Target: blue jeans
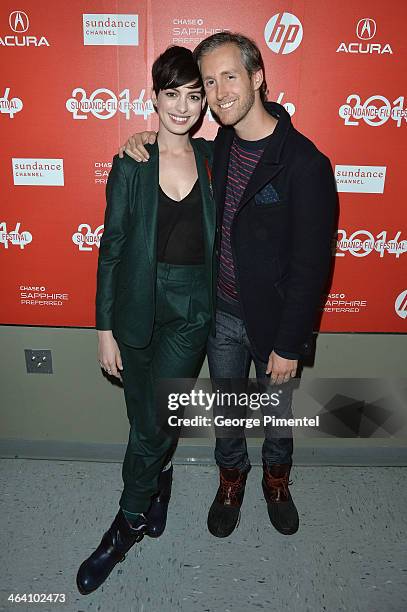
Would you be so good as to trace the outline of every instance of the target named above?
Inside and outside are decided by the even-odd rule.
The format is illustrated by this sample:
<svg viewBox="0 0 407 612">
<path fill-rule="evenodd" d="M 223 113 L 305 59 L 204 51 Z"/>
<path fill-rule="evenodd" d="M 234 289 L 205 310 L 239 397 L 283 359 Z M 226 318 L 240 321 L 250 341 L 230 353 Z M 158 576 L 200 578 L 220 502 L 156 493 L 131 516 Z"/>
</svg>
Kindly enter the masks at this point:
<svg viewBox="0 0 407 612">
<path fill-rule="evenodd" d="M 242 320 L 226 312 L 217 310 L 216 315 L 216 336 L 209 335 L 207 351 L 210 374 L 214 386 L 217 390 L 227 393 L 233 392 L 240 393 L 245 392 L 251 364 L 253 360 L 256 371 L 256 378 L 262 392 L 279 393 L 280 401 L 278 406 L 272 408 L 273 414 L 278 418 L 292 418 L 292 391 L 290 387 L 270 385 L 270 380 L 266 373 L 267 363 L 259 360 L 254 354 Z M 242 471 L 250 469 L 250 462 L 248 456 L 244 428 L 231 428 L 233 437 L 227 437 L 228 431 L 222 426 L 222 438 L 217 434 L 215 452 L 215 459 L 218 466 L 229 468 L 237 468 Z M 284 437 L 278 437 L 279 431 L 269 423 L 265 427 L 265 437 L 262 449 L 262 459 L 267 464 L 292 464 L 293 442 L 291 428 L 284 428 Z M 245 416 L 246 408 L 236 406 L 214 406 L 214 415 L 221 414 L 226 418 L 232 418 Z M 268 411 L 262 407 L 263 416 Z"/>
</svg>

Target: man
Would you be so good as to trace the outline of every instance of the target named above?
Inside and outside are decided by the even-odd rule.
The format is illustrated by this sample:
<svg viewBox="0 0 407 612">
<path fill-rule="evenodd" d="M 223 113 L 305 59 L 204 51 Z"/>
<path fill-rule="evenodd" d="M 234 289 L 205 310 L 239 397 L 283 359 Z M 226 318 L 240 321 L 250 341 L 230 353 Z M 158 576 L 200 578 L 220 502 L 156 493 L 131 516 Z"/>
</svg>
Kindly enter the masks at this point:
<svg viewBox="0 0 407 612">
<path fill-rule="evenodd" d="M 266 102 L 266 85 L 261 54 L 254 42 L 242 35 L 223 32 L 206 38 L 194 51 L 201 73 L 209 106 L 222 125 L 215 140 L 213 171 L 214 193 L 218 209 L 218 271 L 216 333 L 208 342 L 208 360 L 211 378 L 215 381 L 247 379 L 251 361 L 255 363 L 257 379 L 270 375 L 272 384 L 281 385 L 295 376 L 300 357 L 311 352 L 312 332 L 331 262 L 331 246 L 336 204 L 335 182 L 330 162 L 309 140 L 293 128 L 289 114 L 278 103 Z M 226 537 L 232 533 L 238 522 L 250 465 L 243 431 L 239 431 L 233 438 L 217 435 L 215 457 L 220 473 L 220 484 L 208 516 L 208 529 L 216 537 Z M 299 524 L 298 513 L 288 488 L 293 447 L 291 434 L 279 437 L 275 430 L 267 429 L 262 451 L 263 465 L 262 486 L 270 520 L 279 532 L 288 535 L 296 532 Z M 126 151 L 140 161 L 149 157 L 141 143 L 154 141 L 149 132 L 128 141 Z M 287 391 L 282 398 L 278 416 L 291 416 L 291 392 Z"/>
</svg>

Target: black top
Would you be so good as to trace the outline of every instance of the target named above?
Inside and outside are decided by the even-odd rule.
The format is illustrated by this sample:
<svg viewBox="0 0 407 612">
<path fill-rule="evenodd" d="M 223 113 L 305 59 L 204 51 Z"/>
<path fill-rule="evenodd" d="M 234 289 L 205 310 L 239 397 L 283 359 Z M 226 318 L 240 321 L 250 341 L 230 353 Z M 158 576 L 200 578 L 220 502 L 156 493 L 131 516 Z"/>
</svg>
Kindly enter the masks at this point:
<svg viewBox="0 0 407 612">
<path fill-rule="evenodd" d="M 180 201 L 176 201 L 168 196 L 159 188 L 158 226 L 157 243 L 157 261 L 177 265 L 204 264 L 204 245 L 202 219 L 202 200 L 198 179 L 189 194 Z"/>
</svg>

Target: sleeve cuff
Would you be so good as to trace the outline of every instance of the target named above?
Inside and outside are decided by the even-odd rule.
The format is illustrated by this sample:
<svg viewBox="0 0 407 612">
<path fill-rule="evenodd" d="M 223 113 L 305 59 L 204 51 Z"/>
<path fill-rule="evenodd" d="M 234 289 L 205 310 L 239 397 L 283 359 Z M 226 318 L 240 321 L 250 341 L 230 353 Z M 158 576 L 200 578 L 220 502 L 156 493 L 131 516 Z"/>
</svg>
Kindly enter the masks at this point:
<svg viewBox="0 0 407 612">
<path fill-rule="evenodd" d="M 299 360 L 300 356 L 298 353 L 294 353 L 283 351 L 279 349 L 274 349 L 274 352 L 281 357 L 286 359 L 295 360 Z"/>
</svg>

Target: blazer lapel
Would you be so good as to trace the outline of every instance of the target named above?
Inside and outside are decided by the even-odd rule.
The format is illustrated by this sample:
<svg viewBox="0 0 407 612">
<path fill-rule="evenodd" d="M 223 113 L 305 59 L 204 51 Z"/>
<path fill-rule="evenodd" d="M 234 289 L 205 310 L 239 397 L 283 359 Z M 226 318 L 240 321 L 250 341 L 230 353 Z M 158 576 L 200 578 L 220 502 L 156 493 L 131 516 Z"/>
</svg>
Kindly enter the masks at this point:
<svg viewBox="0 0 407 612">
<path fill-rule="evenodd" d="M 259 191 L 278 174 L 283 167 L 283 165 L 268 161 L 268 160 L 261 158 L 249 180 L 238 207 L 238 211 Z"/>
<path fill-rule="evenodd" d="M 214 201 L 210 190 L 211 176 L 211 159 L 206 154 L 204 147 L 200 147 L 198 142 L 192 139 L 190 141 L 194 150 L 195 157 L 203 205 L 203 222 L 204 238 L 206 253 L 206 261 L 211 261 L 213 249 L 216 225 L 216 211 Z"/>
<path fill-rule="evenodd" d="M 283 167 L 280 163 L 282 149 L 288 134 L 293 129 L 290 117 L 286 110 L 277 103 L 267 102 L 265 106 L 267 111 L 278 119 L 276 127 L 247 185 L 240 202 L 238 210 L 246 204 L 259 190 L 279 173 Z M 222 219 L 226 192 L 227 176 L 230 152 L 235 132 L 232 127 L 224 127 L 215 140 L 214 161 L 214 180 L 216 201 L 220 214 L 218 219 Z"/>
<path fill-rule="evenodd" d="M 147 145 L 150 156 L 149 162 L 140 164 L 141 192 L 142 207 L 144 222 L 147 251 L 151 266 L 155 266 L 156 262 L 157 236 L 158 198 L 159 176 L 159 164 L 158 145 Z M 212 196 L 210 190 L 210 178 L 208 174 L 208 169 L 211 165 L 211 160 L 200 147 L 198 143 L 191 139 L 196 161 L 198 176 L 202 198 L 203 208 L 203 220 L 204 238 L 207 260 L 211 261 L 216 225 L 216 212 Z M 207 159 L 208 167 L 205 162 Z"/>
<path fill-rule="evenodd" d="M 216 138 L 215 142 L 213 168 L 213 174 L 214 194 L 219 214 L 219 219 L 222 219 L 224 206 L 225 202 L 226 192 L 227 177 L 230 153 L 231 148 L 234 136 L 234 132 L 233 128 L 223 128 L 222 131 L 221 136 Z"/>
<path fill-rule="evenodd" d="M 150 263 L 154 267 L 156 263 L 157 233 L 158 198 L 159 176 L 158 153 L 158 145 L 146 145 L 150 155 L 148 163 L 140 163 L 141 193 L 142 208 L 143 212 L 145 232 L 147 251 Z"/>
</svg>

